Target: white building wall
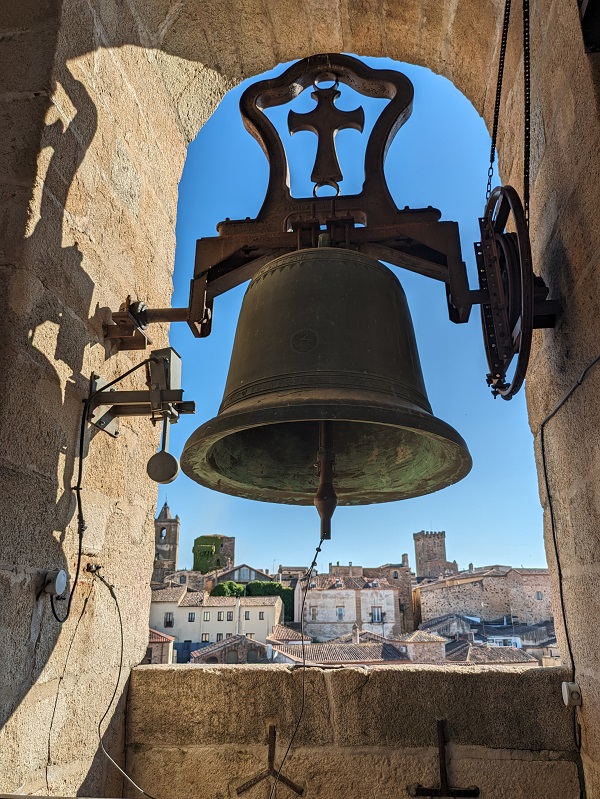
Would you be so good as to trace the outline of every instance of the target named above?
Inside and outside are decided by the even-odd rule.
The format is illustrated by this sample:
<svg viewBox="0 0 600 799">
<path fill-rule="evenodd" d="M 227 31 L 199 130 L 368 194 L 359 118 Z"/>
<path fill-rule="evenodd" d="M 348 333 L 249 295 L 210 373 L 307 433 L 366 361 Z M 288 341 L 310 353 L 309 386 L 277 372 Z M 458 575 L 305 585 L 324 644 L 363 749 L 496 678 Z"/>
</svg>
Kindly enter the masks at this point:
<svg viewBox="0 0 600 799">
<path fill-rule="evenodd" d="M 368 631 L 387 636 L 395 625 L 396 621 L 396 603 L 395 599 L 397 595 L 396 591 L 391 589 L 375 589 L 362 589 L 360 593 L 361 613 L 362 629 Z M 372 614 L 374 608 L 381 608 L 383 622 L 374 622 Z"/>
<path fill-rule="evenodd" d="M 164 633 L 175 637 L 177 643 L 187 640 L 195 642 L 200 641 L 201 625 L 200 621 L 201 611 L 201 607 L 189 608 L 180 608 L 176 602 L 152 602 L 150 610 L 150 627 Z M 173 613 L 174 623 L 174 627 L 169 627 L 165 626 L 165 614 L 169 612 Z M 188 622 L 188 615 L 190 612 L 195 614 L 195 619 L 193 623 Z"/>
<path fill-rule="evenodd" d="M 281 621 L 283 614 L 283 604 L 281 599 L 277 596 L 275 604 L 255 605 L 245 606 L 243 598 L 234 605 L 224 606 L 210 606 L 180 607 L 174 602 L 151 602 L 150 626 L 159 631 L 174 636 L 178 643 L 183 641 L 202 642 L 202 635 L 208 635 L 208 642 L 213 643 L 217 641 L 217 635 L 222 634 L 224 640 L 229 635 L 254 633 L 253 639 L 265 643 L 267 636 L 271 634 L 273 627 Z M 174 623 L 173 627 L 165 627 L 165 614 L 169 612 L 173 613 Z M 190 614 L 194 615 L 193 622 L 189 621 Z M 228 621 L 228 612 L 234 617 Z M 246 620 L 246 611 L 250 617 Z"/>
</svg>

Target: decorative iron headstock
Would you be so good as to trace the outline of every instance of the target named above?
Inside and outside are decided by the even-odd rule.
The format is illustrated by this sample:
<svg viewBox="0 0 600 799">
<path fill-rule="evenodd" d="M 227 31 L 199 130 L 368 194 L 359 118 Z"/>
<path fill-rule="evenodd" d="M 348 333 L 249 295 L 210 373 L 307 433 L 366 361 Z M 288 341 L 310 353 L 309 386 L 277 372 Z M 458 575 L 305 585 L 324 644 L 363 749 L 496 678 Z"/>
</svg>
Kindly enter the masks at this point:
<svg viewBox="0 0 600 799">
<path fill-rule="evenodd" d="M 343 83 L 366 97 L 390 100 L 375 123 L 365 150 L 364 173 L 365 177 L 362 192 L 356 195 L 338 196 L 334 204 L 335 212 L 352 216 L 363 224 L 368 224 L 370 217 L 375 217 L 378 224 L 396 221 L 398 210 L 391 197 L 384 175 L 384 163 L 387 152 L 397 132 L 411 115 L 414 92 L 412 84 L 406 76 L 397 71 L 372 69 L 353 57 L 336 54 L 325 54 L 310 57 L 294 64 L 278 77 L 257 82 L 246 89 L 240 100 L 240 109 L 244 125 L 261 147 L 269 161 L 270 171 L 265 201 L 253 225 L 267 225 L 270 229 L 291 230 L 301 220 L 317 217 L 323 222 L 332 215 L 332 198 L 316 196 L 320 186 L 331 186 L 338 192 L 342 176 L 335 149 L 334 136 L 339 129 L 352 128 L 363 132 L 364 112 L 361 106 L 353 112 L 342 111 L 334 105 L 340 94 L 338 86 Z M 290 191 L 288 165 L 284 146 L 277 130 L 265 113 L 265 109 L 289 103 L 310 86 L 318 106 L 307 114 L 290 111 L 288 118 L 289 129 L 292 134 L 300 130 L 312 130 L 318 137 L 317 157 L 311 176 L 315 186 L 314 196 L 309 198 L 293 198 Z M 238 227 L 247 223 L 228 222 L 219 224 L 218 229 L 222 235 L 230 224 Z M 322 87 L 326 82 L 332 82 L 334 87 Z"/>
</svg>

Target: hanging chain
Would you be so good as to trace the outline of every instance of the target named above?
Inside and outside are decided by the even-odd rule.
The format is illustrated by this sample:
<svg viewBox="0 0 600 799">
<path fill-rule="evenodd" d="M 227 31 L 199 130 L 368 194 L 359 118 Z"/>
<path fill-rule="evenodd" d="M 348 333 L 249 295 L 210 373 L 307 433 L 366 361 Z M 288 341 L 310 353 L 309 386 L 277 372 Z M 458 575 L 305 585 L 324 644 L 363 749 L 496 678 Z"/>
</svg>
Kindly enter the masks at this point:
<svg viewBox="0 0 600 799">
<path fill-rule="evenodd" d="M 505 59 L 510 17 L 511 0 L 506 0 L 500 51 L 494 114 L 490 155 L 490 165 L 488 171 L 488 178 L 486 192 L 486 202 L 491 194 L 492 182 L 496 152 L 496 148 L 500 107 Z"/>
<path fill-rule="evenodd" d="M 523 0 L 523 41 L 524 63 L 524 154 L 523 177 L 523 201 L 525 218 L 527 226 L 529 226 L 530 173 L 530 151 L 531 129 L 531 86 L 530 63 L 530 25 L 529 0 Z"/>
<path fill-rule="evenodd" d="M 524 70 L 524 142 L 523 165 L 523 203 L 526 223 L 529 227 L 530 176 L 531 126 L 531 77 L 530 54 L 530 0 L 523 0 L 523 48 Z M 503 78 L 510 16 L 511 0 L 506 0 L 500 51 L 491 145 L 486 194 L 486 202 L 491 194 L 495 160 Z"/>
</svg>

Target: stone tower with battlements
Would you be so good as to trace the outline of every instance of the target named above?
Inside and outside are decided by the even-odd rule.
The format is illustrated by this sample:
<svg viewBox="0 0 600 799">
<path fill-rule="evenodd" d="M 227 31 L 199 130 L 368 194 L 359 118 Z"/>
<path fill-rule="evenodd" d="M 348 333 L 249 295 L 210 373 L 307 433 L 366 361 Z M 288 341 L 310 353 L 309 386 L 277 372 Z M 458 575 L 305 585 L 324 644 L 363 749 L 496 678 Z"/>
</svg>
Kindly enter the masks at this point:
<svg viewBox="0 0 600 799">
<path fill-rule="evenodd" d="M 415 549 L 417 578 L 431 578 L 436 579 L 441 576 L 457 572 L 458 568 L 456 561 L 452 562 L 446 560 L 445 531 L 435 532 L 421 531 L 413 534 Z"/>
<path fill-rule="evenodd" d="M 163 583 L 166 573 L 177 569 L 178 550 L 180 526 L 180 519 L 177 514 L 174 518 L 166 501 L 154 522 L 155 530 L 155 556 L 152 577 L 152 583 Z"/>
</svg>

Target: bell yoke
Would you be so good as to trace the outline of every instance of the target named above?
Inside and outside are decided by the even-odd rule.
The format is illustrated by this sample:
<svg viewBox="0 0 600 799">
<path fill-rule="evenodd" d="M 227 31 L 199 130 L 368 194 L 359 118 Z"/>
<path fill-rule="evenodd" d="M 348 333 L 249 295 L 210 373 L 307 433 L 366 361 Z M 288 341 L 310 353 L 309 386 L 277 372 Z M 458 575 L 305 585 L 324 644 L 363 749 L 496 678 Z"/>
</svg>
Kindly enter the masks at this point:
<svg viewBox="0 0 600 799">
<path fill-rule="evenodd" d="M 481 241 L 474 244 L 480 288 L 470 290 L 456 222 L 442 221 L 438 209 L 397 209 L 384 176 L 384 159 L 395 134 L 411 115 L 414 90 L 410 81 L 400 71 L 372 69 L 350 56 L 326 53 L 297 62 L 276 78 L 256 82 L 247 88 L 239 102 L 244 125 L 262 147 L 270 166 L 266 195 L 257 219 L 226 220 L 217 226 L 218 236 L 198 240 L 188 308 L 149 310 L 143 302 L 125 303 L 106 335 L 124 349 L 144 349 L 149 340 L 145 330 L 151 322 L 186 321 L 197 338 L 210 335 L 214 298 L 245 281 L 251 280 L 243 302 L 223 401 L 216 417 L 202 425 L 185 443 L 181 467 L 192 480 L 219 491 L 257 500 L 303 505 L 314 502 L 321 517 L 321 536 L 328 537 L 335 506 L 384 502 L 427 494 L 459 481 L 469 472 L 472 463 L 466 444 L 455 430 L 433 415 L 425 390 L 409 311 L 400 282 L 381 260 L 444 283 L 451 322 L 467 323 L 473 305 L 480 305 L 485 349 L 490 370 L 487 379 L 494 395 L 509 399 L 519 390 L 525 377 L 533 327 L 553 327 L 558 309 L 541 278 L 533 275 L 526 217 L 519 196 L 509 185 L 491 190 L 480 225 Z M 309 113 L 287 115 L 290 134 L 306 129 L 318 137 L 311 198 L 291 197 L 286 156 L 280 137 L 264 110 L 290 102 L 309 86 L 316 104 Z M 341 195 L 339 184 L 343 179 L 335 148 L 335 134 L 346 127 L 363 132 L 364 110 L 343 111 L 335 106 L 343 83 L 364 96 L 388 100 L 374 125 L 365 149 L 363 187 L 359 195 Z M 322 196 L 325 186 L 336 196 Z"/>
</svg>

